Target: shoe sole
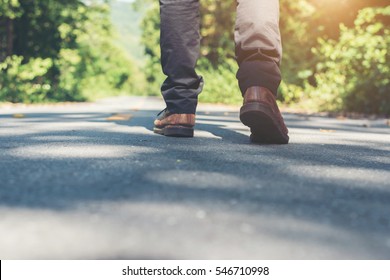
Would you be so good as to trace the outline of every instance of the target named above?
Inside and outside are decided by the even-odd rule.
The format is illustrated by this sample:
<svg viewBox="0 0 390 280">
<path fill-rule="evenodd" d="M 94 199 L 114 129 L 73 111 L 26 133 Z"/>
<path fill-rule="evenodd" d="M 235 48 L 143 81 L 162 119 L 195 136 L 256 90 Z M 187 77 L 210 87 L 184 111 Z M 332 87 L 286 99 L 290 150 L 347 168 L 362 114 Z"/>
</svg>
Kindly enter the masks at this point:
<svg viewBox="0 0 390 280">
<path fill-rule="evenodd" d="M 169 137 L 173 137 L 190 138 L 194 137 L 194 129 L 189 127 L 181 126 L 165 126 L 167 127 L 159 128 L 154 127 L 154 133 L 162 135 Z"/>
<path fill-rule="evenodd" d="M 278 119 L 272 111 L 267 107 L 257 103 L 250 103 L 243 106 L 240 111 L 240 119 L 243 124 L 251 128 L 252 135 L 251 136 L 251 141 L 255 143 L 268 144 L 288 144 L 289 140 L 289 136 L 285 133 L 283 131 L 278 122 Z"/>
</svg>

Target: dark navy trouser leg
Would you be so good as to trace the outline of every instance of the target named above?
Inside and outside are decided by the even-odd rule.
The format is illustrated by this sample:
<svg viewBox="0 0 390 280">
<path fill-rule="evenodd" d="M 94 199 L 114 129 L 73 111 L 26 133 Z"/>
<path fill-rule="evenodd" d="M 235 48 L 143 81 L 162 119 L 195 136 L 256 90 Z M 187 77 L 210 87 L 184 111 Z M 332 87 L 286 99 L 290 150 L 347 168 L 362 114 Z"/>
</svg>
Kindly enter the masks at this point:
<svg viewBox="0 0 390 280">
<path fill-rule="evenodd" d="M 195 67 L 199 57 L 200 47 L 200 27 L 199 0 L 160 0 L 161 34 L 161 59 L 163 71 L 167 78 L 163 84 L 161 90 L 169 111 L 175 113 L 195 113 L 197 105 L 198 96 L 202 90 L 203 84 L 203 79 L 196 74 Z"/>
</svg>

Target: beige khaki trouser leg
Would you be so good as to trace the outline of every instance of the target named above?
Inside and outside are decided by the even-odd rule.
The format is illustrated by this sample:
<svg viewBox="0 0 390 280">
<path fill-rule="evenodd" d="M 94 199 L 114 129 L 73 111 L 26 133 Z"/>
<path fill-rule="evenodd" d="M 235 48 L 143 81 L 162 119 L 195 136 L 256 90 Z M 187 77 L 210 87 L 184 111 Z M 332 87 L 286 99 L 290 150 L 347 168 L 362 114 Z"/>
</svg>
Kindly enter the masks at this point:
<svg viewBox="0 0 390 280">
<path fill-rule="evenodd" d="M 244 94 L 247 88 L 254 86 L 262 86 L 268 88 L 276 95 L 281 79 L 280 67 L 282 52 L 281 38 L 279 28 L 279 0 L 237 0 L 237 11 L 235 31 L 236 55 L 239 66 L 239 70 L 237 76 L 242 93 Z"/>
</svg>

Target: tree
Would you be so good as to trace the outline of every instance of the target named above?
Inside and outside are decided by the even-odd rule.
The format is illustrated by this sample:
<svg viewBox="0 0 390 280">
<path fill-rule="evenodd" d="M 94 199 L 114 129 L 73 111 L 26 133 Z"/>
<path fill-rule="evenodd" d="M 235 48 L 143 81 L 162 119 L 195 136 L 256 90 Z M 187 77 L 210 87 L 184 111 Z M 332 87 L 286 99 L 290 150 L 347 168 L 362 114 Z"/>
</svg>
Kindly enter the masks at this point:
<svg viewBox="0 0 390 280">
<path fill-rule="evenodd" d="M 111 92 L 137 90 L 143 79 L 138 75 L 133 62 L 119 49 L 113 43 L 108 1 L 52 0 L 43 1 L 25 0 L 20 0 L 11 6 L 9 0 L 7 5 L 0 6 L 4 14 L 13 20 L 14 31 L 12 51 L 7 53 L 7 58 L 0 63 L 0 100 L 5 100 L 13 102 L 38 102 L 60 100 L 84 100 L 92 91 L 95 95 L 100 92 Z"/>
<path fill-rule="evenodd" d="M 6 1 L 0 2 L 0 62 L 4 60 L 7 56 L 11 55 L 13 50 L 14 32 L 14 25 L 13 21 L 19 14 L 19 2 L 16 0 L 12 0 L 10 1 Z"/>
</svg>

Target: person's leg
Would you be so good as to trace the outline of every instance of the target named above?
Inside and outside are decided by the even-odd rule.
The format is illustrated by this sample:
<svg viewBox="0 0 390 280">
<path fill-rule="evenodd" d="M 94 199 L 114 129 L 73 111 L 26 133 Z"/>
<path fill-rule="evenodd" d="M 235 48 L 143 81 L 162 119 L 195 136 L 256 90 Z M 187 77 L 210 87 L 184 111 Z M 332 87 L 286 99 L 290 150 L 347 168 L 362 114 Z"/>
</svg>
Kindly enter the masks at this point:
<svg viewBox="0 0 390 280">
<path fill-rule="evenodd" d="M 266 143 L 285 144 L 289 142 L 288 131 L 276 102 L 277 91 L 281 81 L 280 65 L 282 53 L 281 41 L 279 27 L 279 0 L 237 0 L 237 16 L 235 32 L 236 56 L 239 67 L 237 77 L 242 94 L 244 98 L 244 104 L 240 111 L 240 118 L 243 123 L 251 128 L 252 133 L 251 138 L 252 142 Z"/>
<path fill-rule="evenodd" d="M 169 112 L 177 114 L 195 114 L 197 105 L 198 97 L 202 89 L 203 83 L 202 77 L 197 75 L 195 68 L 199 56 L 200 42 L 200 29 L 199 0 L 160 0 L 161 34 L 161 60 L 163 72 L 168 77 L 163 84 L 161 90 Z"/>
<path fill-rule="evenodd" d="M 154 124 L 154 132 L 160 134 L 167 136 L 184 137 L 193 137 L 195 121 L 195 116 L 198 100 L 198 96 L 202 90 L 203 85 L 203 81 L 202 77 L 197 75 L 195 68 L 199 56 L 200 48 L 200 29 L 199 0 L 160 0 L 161 36 L 160 35 L 161 57 L 161 61 L 163 72 L 167 77 L 161 88 L 162 94 L 166 103 L 166 109 L 160 113 Z"/>
<path fill-rule="evenodd" d="M 237 0 L 237 14 L 235 32 L 236 55 L 239 66 L 237 77 L 242 94 L 244 95 L 248 88 L 255 86 L 262 86 L 269 89 L 276 96 L 281 80 L 280 65 L 282 53 L 281 39 L 279 28 L 279 0 Z"/>
</svg>

